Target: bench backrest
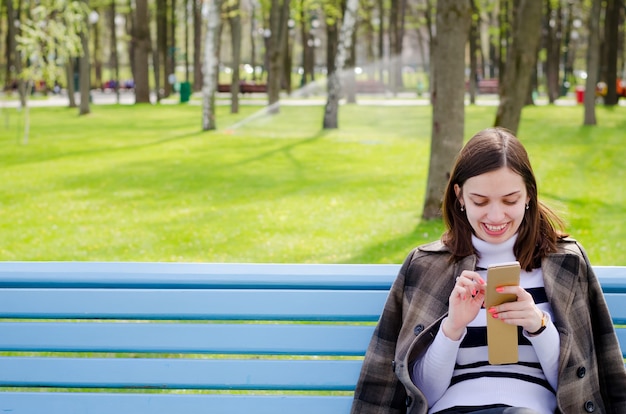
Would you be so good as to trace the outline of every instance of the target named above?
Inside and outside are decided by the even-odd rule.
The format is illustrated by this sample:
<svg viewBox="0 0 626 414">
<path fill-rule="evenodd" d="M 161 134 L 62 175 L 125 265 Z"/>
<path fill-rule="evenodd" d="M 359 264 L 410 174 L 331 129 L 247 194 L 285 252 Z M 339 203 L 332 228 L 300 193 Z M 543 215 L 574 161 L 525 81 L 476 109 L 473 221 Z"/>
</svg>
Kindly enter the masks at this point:
<svg viewBox="0 0 626 414">
<path fill-rule="evenodd" d="M 161 263 L 0 263 L 0 370 L 0 412 L 61 414 L 74 413 L 229 413 L 347 413 L 368 342 L 399 267 L 395 265 L 186 264 Z M 626 324 L 626 267 L 596 267 L 616 324 Z M 618 328 L 622 349 L 626 351 L 626 329 Z"/>
</svg>

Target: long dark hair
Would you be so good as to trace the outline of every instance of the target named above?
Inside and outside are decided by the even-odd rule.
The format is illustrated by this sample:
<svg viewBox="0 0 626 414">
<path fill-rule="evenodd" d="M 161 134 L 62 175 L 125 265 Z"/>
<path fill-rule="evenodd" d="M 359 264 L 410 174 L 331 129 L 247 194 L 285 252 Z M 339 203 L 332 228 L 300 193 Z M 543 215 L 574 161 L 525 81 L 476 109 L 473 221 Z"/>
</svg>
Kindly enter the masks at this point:
<svg viewBox="0 0 626 414">
<path fill-rule="evenodd" d="M 443 219 L 447 229 L 441 238 L 444 244 L 451 250 L 454 262 L 476 253 L 471 240 L 473 230 L 465 213 L 461 211 L 461 206 L 454 189 L 455 185 L 461 187 L 470 178 L 505 167 L 520 175 L 524 181 L 529 199 L 527 210 L 518 231 L 518 235 L 514 248 L 514 253 L 522 268 L 529 271 L 540 266 L 541 259 L 549 253 L 556 251 L 557 239 L 567 236 L 563 233 L 564 223 L 556 214 L 538 200 L 536 180 L 525 148 L 513 133 L 503 128 L 488 128 L 477 133 L 466 144 L 458 155 L 445 191 L 442 209 Z"/>
</svg>

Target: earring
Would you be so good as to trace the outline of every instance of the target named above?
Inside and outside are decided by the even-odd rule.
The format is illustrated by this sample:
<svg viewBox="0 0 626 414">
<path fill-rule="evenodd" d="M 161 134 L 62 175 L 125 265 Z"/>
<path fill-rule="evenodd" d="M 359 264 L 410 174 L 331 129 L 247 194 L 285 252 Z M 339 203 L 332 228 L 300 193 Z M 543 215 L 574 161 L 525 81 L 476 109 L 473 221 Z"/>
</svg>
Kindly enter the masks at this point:
<svg viewBox="0 0 626 414">
<path fill-rule="evenodd" d="M 462 212 L 464 212 L 464 205 L 461 205 L 460 210 Z"/>
<path fill-rule="evenodd" d="M 529 208 L 529 204 L 526 204 L 526 210 L 530 209 Z"/>
</svg>

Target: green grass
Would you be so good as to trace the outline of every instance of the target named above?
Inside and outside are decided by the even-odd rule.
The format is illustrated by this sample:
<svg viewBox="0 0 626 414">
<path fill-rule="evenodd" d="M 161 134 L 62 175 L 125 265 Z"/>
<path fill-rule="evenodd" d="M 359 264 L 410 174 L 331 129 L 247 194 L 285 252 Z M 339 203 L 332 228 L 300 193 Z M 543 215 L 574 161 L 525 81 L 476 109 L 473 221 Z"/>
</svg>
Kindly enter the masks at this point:
<svg viewBox="0 0 626 414">
<path fill-rule="evenodd" d="M 230 115 L 227 107 L 218 107 L 218 132 L 201 132 L 201 106 L 164 105 L 160 106 L 92 106 L 93 114 L 78 118 L 76 108 L 31 108 L 32 125 L 29 145 L 20 144 L 23 115 L 15 110 L 2 109 L 0 172 L 0 260 L 52 260 L 353 263 L 400 263 L 413 246 L 438 238 L 443 228 L 441 221 L 421 222 L 420 218 L 428 164 L 431 108 L 423 107 L 342 106 L 339 131 L 321 130 L 323 107 L 282 107 L 279 116 L 260 115 L 260 107 L 242 106 L 240 114 Z M 625 108 L 598 109 L 599 127 L 581 127 L 582 107 L 545 107 L 525 108 L 520 135 L 531 155 L 543 200 L 563 214 L 571 234 L 583 242 L 594 264 L 626 265 L 624 254 L 626 197 L 623 190 L 626 150 L 623 140 L 626 125 Z M 468 107 L 466 113 L 466 138 L 493 122 L 496 107 Z"/>
</svg>

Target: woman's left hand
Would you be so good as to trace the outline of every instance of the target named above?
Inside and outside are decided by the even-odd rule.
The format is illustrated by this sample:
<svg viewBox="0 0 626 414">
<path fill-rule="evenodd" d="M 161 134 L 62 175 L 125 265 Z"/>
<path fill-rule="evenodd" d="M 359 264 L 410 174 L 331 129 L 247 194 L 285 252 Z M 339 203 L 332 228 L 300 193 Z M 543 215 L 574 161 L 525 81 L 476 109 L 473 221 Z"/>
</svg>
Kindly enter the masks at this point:
<svg viewBox="0 0 626 414">
<path fill-rule="evenodd" d="M 504 303 L 487 309 L 488 314 L 492 317 L 499 319 L 508 324 L 520 326 L 528 332 L 535 332 L 541 328 L 543 313 L 535 304 L 532 295 L 520 286 L 503 286 L 497 288 L 498 293 L 509 294 L 513 294 L 517 296 L 517 301 Z"/>
</svg>

